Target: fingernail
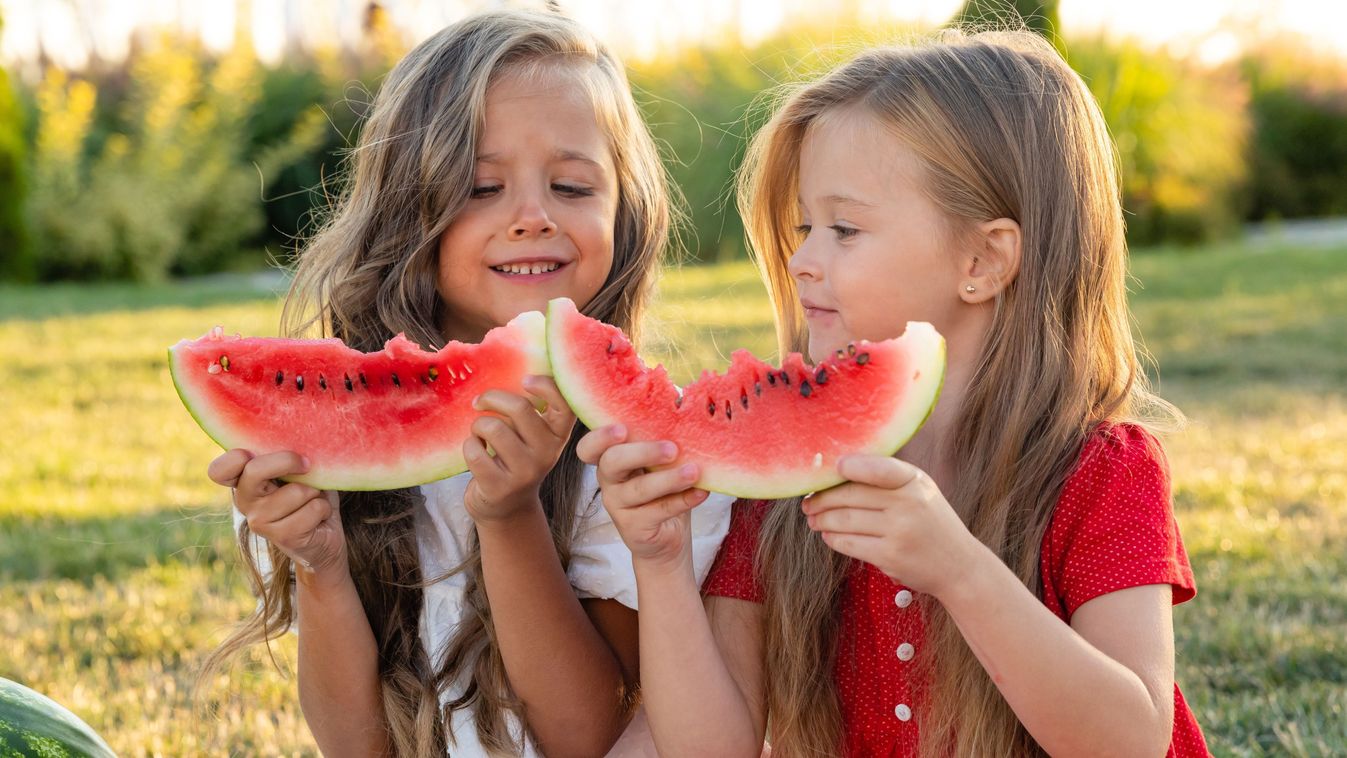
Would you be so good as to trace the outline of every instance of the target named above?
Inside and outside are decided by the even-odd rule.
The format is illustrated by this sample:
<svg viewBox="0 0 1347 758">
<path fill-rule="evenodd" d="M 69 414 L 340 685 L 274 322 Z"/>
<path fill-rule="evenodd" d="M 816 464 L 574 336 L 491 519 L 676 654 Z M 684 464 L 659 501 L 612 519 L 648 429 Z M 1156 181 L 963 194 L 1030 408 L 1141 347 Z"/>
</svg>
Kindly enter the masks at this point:
<svg viewBox="0 0 1347 758">
<path fill-rule="evenodd" d="M 703 490 L 694 490 L 692 496 L 694 500 L 699 502 L 706 499 L 710 495 L 709 491 Z"/>
<path fill-rule="evenodd" d="M 662 457 L 667 460 L 670 460 L 674 458 L 677 452 L 677 448 L 674 443 L 665 441 L 660 446 L 660 452 Z"/>
<path fill-rule="evenodd" d="M 611 427 L 611 431 L 614 438 L 620 439 L 625 438 L 627 431 L 624 425 L 620 424 L 616 424 Z"/>
<path fill-rule="evenodd" d="M 308 458 L 304 456 L 301 456 L 300 463 L 302 470 L 307 471 L 310 466 L 310 462 Z"/>
<path fill-rule="evenodd" d="M 691 479 L 695 479 L 697 475 L 697 465 L 689 463 L 680 468 L 680 473 L 683 478 Z"/>
</svg>

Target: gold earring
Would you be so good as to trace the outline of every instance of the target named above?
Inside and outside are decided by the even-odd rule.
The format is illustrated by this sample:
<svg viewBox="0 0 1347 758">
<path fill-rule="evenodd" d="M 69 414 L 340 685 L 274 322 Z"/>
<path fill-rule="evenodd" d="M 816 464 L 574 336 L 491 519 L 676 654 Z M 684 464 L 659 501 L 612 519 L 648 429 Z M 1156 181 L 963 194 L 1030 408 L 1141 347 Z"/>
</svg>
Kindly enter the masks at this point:
<svg viewBox="0 0 1347 758">
<path fill-rule="evenodd" d="M 967 293 L 973 293 L 976 291 L 976 287 L 972 284 L 967 284 L 964 288 Z"/>
</svg>

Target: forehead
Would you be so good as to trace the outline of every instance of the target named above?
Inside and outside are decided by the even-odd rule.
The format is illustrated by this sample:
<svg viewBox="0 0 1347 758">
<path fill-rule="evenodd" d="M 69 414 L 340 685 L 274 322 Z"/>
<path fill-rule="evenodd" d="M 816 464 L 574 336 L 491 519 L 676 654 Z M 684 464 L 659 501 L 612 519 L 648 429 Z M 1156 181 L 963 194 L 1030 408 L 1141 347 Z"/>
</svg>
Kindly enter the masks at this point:
<svg viewBox="0 0 1347 758">
<path fill-rule="evenodd" d="M 608 137 L 603 127 L 587 77 L 576 66 L 539 65 L 507 70 L 491 83 L 486 95 L 485 122 L 478 152 L 493 153 L 508 152 L 523 145 L 542 144 L 563 151 L 583 152 L 598 161 L 608 156 Z"/>
<path fill-rule="evenodd" d="M 800 151 L 800 180 L 802 192 L 825 195 L 839 190 L 841 184 L 854 189 L 848 196 L 857 192 L 874 196 L 888 194 L 901 187 L 910 186 L 922 178 L 922 165 L 916 153 L 869 111 L 858 105 L 827 110 L 812 122 L 805 132 Z"/>
</svg>

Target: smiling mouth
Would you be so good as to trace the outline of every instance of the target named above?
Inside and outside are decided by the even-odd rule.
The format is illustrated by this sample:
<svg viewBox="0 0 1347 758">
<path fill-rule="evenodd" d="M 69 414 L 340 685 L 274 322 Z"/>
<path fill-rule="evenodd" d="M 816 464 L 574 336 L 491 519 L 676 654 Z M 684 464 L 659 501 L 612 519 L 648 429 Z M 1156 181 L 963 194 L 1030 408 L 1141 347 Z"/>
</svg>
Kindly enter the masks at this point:
<svg viewBox="0 0 1347 758">
<path fill-rule="evenodd" d="M 534 275 L 552 272 L 560 268 L 563 264 L 555 261 L 540 261 L 536 262 L 513 263 L 489 267 L 494 271 L 513 276 L 526 275 Z"/>
</svg>

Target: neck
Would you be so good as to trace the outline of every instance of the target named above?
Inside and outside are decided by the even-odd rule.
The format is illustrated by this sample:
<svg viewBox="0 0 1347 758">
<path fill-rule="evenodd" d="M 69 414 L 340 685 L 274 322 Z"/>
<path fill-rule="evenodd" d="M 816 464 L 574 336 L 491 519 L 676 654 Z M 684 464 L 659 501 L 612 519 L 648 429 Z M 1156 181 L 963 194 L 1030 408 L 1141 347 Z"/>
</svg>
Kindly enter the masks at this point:
<svg viewBox="0 0 1347 758">
<path fill-rule="evenodd" d="M 979 357 L 986 334 L 986 329 L 968 329 L 960 331 L 952 330 L 946 337 L 946 371 L 940 396 L 930 416 L 915 436 L 902 448 L 897 457 L 918 466 L 930 476 L 943 491 L 949 491 L 957 474 L 957 468 L 949 458 L 949 446 L 961 413 L 964 399 Z"/>
</svg>

